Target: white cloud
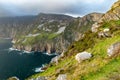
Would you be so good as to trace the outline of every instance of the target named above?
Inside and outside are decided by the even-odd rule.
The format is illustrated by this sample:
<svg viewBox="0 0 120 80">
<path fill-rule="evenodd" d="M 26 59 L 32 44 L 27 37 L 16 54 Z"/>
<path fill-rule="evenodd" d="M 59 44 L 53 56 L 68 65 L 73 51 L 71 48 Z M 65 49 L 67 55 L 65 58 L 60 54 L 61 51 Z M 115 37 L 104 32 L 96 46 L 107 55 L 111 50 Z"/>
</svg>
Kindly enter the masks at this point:
<svg viewBox="0 0 120 80">
<path fill-rule="evenodd" d="M 105 2 L 105 0 L 77 0 L 84 3 L 88 3 L 90 4 L 93 3 L 91 4 L 96 3 L 100 3 L 98 4 Z"/>
<path fill-rule="evenodd" d="M 19 13 L 20 14 L 37 14 L 40 12 L 57 13 L 61 13 L 75 15 L 82 15 L 92 12 L 97 12 L 95 11 L 103 12 L 107 11 L 113 3 L 114 2 L 117 0 L 0 0 L 0 8 L 4 8 L 6 10 L 1 9 L 4 11 L 8 10 L 9 12 L 17 14 Z M 2 12 L 1 10 L 0 12 Z"/>
</svg>

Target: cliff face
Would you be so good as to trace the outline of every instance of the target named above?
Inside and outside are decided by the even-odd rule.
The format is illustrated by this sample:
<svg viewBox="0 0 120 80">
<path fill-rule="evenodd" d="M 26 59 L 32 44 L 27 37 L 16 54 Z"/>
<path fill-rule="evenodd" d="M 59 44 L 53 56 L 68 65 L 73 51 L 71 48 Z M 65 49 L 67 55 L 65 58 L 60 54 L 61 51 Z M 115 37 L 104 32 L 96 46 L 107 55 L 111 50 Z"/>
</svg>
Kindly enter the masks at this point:
<svg viewBox="0 0 120 80">
<path fill-rule="evenodd" d="M 27 17 L 22 17 L 10 18 L 6 18 L 0 19 L 0 32 L 2 36 L 9 37 L 13 38 L 13 47 L 19 49 L 19 50 L 36 51 L 45 51 L 49 53 L 55 52 L 60 53 L 64 51 L 66 51 L 67 48 L 72 42 L 77 41 L 82 37 L 83 37 L 84 31 L 88 30 L 90 29 L 92 24 L 93 24 L 101 18 L 102 14 L 96 13 L 89 14 L 81 18 L 74 18 L 70 16 L 57 14 L 46 14 L 42 13 L 37 16 Z M 6 32 L 6 34 L 5 35 L 2 33 Z M 5 27 L 6 26 L 8 27 Z"/>
</svg>

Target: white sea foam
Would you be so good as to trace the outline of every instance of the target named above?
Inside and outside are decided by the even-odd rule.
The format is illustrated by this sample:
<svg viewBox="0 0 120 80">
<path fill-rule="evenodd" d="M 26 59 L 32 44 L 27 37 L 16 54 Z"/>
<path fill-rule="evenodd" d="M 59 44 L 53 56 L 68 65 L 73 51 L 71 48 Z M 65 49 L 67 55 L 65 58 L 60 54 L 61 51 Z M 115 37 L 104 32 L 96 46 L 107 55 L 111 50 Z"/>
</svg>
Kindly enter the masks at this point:
<svg viewBox="0 0 120 80">
<path fill-rule="evenodd" d="M 46 71 L 41 69 L 45 67 L 45 65 L 42 65 L 42 67 L 38 67 L 33 70 L 36 72 L 43 72 Z"/>
<path fill-rule="evenodd" d="M 44 70 L 42 70 L 42 67 L 38 67 L 37 69 L 36 67 L 34 71 L 37 72 L 44 72 Z"/>
<path fill-rule="evenodd" d="M 25 54 L 30 54 L 35 53 L 33 51 L 29 52 L 29 51 L 22 50 L 24 51 L 16 49 L 12 47 L 11 48 L 10 47 L 8 51 L 10 52 L 13 51 L 19 51 L 19 54 L 22 54 L 20 55 Z"/>
<path fill-rule="evenodd" d="M 21 51 L 12 47 L 8 49 L 10 50 L 8 51 Z"/>
<path fill-rule="evenodd" d="M 25 51 L 24 49 L 23 53 L 31 53 L 33 52 Z"/>
<path fill-rule="evenodd" d="M 49 55 L 47 56 L 58 55 L 57 53 L 48 53 L 46 52 L 42 54 L 44 54 Z"/>
</svg>

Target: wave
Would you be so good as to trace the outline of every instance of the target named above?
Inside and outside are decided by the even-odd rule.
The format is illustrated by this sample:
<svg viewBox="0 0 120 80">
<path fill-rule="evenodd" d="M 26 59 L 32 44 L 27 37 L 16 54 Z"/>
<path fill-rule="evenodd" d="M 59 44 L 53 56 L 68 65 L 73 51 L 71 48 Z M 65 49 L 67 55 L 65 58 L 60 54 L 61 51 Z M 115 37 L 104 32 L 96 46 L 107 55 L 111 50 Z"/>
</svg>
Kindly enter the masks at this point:
<svg viewBox="0 0 120 80">
<path fill-rule="evenodd" d="M 32 54 L 36 52 L 34 51 L 29 51 L 23 50 L 19 50 L 15 48 L 12 47 L 7 50 L 10 52 L 15 51 L 19 51 L 21 55 L 22 54 Z M 56 55 L 57 56 L 59 54 L 55 53 L 50 53 L 44 52 L 40 52 L 40 53 L 50 56 Z"/>
<path fill-rule="evenodd" d="M 30 51 L 20 50 L 19 50 L 15 48 L 11 47 L 10 49 L 9 47 L 9 52 L 16 51 L 21 52 L 18 54 L 30 54 L 35 53 L 33 51 L 29 52 Z"/>
<path fill-rule="evenodd" d="M 31 51 L 25 51 L 24 49 L 23 53 L 29 53 L 27 54 L 33 53 L 33 51 L 29 52 Z"/>
<path fill-rule="evenodd" d="M 9 47 L 9 51 L 21 51 L 15 48 L 11 47 L 10 49 Z"/>
<path fill-rule="evenodd" d="M 58 55 L 57 53 L 49 53 L 45 52 L 42 54 L 45 54 L 49 56 Z"/>
<path fill-rule="evenodd" d="M 46 71 L 42 69 L 46 66 L 44 65 L 41 66 L 43 67 L 38 67 L 34 69 L 34 73 L 35 71 L 36 73 L 38 72 L 42 72 Z"/>
</svg>

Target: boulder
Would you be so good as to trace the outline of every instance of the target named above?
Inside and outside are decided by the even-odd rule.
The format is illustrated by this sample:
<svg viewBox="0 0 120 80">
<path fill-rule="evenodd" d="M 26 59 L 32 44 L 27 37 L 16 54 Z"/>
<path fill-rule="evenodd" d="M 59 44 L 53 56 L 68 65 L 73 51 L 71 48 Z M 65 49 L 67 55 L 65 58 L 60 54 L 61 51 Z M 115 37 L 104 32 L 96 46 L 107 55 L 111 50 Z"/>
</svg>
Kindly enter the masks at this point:
<svg viewBox="0 0 120 80">
<path fill-rule="evenodd" d="M 65 74 L 59 74 L 59 75 L 56 80 L 67 80 L 67 75 Z"/>
<path fill-rule="evenodd" d="M 52 58 L 50 63 L 56 63 L 57 66 L 59 59 L 63 57 L 64 55 L 64 51 L 59 55 L 58 55 L 53 58 Z"/>
<path fill-rule="evenodd" d="M 56 63 L 57 66 L 58 62 L 58 60 L 62 57 L 59 55 L 53 58 L 52 59 L 50 63 Z"/>
<path fill-rule="evenodd" d="M 79 63 L 83 61 L 83 60 L 90 59 L 92 57 L 91 53 L 85 52 L 80 52 L 82 53 L 78 53 L 75 57 L 75 58 Z"/>
<path fill-rule="evenodd" d="M 109 32 L 111 30 L 108 28 L 106 28 L 102 31 L 105 32 Z"/>
<path fill-rule="evenodd" d="M 118 42 L 116 43 L 111 45 L 107 50 L 108 56 L 111 56 L 116 55 L 120 53 L 120 42 Z"/>
</svg>

